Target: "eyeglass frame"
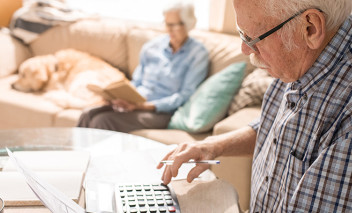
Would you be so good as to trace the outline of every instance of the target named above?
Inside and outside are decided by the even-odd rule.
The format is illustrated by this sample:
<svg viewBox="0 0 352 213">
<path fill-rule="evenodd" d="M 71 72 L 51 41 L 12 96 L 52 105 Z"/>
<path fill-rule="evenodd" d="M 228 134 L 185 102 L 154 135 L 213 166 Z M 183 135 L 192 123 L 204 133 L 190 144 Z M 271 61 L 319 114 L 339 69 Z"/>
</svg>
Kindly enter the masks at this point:
<svg viewBox="0 0 352 213">
<path fill-rule="evenodd" d="M 296 17 L 308 10 L 307 8 L 306 10 L 302 10 L 298 12 L 280 24 L 268 31 L 254 39 L 253 39 L 248 36 L 244 35 L 244 33 L 237 27 L 238 32 L 239 30 L 240 37 L 244 43 L 252 49 L 252 50 L 257 51 L 257 49 L 254 45 L 280 29 L 287 23 Z M 321 9 L 315 8 L 314 8 L 321 12 L 323 12 Z"/>
<path fill-rule="evenodd" d="M 165 28 L 173 29 L 177 27 L 181 27 L 185 25 L 184 22 L 181 21 L 177 23 L 168 23 L 164 22 L 165 26 L 167 27 Z"/>
</svg>

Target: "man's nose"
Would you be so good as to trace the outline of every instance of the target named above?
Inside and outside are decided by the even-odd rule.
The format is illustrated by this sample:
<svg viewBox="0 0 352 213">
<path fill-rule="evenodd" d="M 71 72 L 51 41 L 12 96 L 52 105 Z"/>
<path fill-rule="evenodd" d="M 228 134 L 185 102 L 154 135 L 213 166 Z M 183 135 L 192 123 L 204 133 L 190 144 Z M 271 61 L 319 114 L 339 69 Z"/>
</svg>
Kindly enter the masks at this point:
<svg viewBox="0 0 352 213">
<path fill-rule="evenodd" d="M 242 53 L 246 55 L 250 55 L 251 53 L 255 53 L 255 51 L 251 48 L 244 42 L 242 41 L 241 45 L 241 49 Z"/>
</svg>

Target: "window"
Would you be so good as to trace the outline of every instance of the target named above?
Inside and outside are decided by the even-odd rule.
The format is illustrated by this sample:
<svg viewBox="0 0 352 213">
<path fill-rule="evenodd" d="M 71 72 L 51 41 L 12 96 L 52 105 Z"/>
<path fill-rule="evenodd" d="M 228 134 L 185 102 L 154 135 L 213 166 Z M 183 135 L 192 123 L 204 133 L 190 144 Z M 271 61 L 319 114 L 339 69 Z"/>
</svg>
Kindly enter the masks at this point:
<svg viewBox="0 0 352 213">
<path fill-rule="evenodd" d="M 163 19 L 162 11 L 163 5 L 166 0 L 105 0 L 66 0 L 70 6 L 90 13 L 94 13 L 98 14 L 102 16 L 119 18 L 123 19 L 148 22 L 155 23 L 161 23 Z M 197 19 L 197 24 L 196 28 L 204 29 L 208 29 L 209 23 L 209 6 L 210 0 L 193 0 L 195 8 L 195 12 Z"/>
</svg>

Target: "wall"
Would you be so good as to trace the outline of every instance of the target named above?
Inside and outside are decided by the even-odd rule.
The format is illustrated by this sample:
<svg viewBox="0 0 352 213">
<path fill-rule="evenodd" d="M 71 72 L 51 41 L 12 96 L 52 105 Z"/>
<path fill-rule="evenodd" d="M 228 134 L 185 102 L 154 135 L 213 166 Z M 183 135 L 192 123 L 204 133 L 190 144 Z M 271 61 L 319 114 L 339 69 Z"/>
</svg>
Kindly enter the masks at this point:
<svg viewBox="0 0 352 213">
<path fill-rule="evenodd" d="M 5 27 L 9 25 L 12 15 L 16 10 L 22 6 L 22 1 L 20 0 L 0 0 L 0 27 Z"/>
<path fill-rule="evenodd" d="M 210 0 L 210 4 L 209 9 L 210 7 L 209 16 L 209 30 L 214 31 L 231 34 L 237 34 L 237 32 L 235 23 L 235 14 L 233 4 L 233 0 Z"/>
</svg>

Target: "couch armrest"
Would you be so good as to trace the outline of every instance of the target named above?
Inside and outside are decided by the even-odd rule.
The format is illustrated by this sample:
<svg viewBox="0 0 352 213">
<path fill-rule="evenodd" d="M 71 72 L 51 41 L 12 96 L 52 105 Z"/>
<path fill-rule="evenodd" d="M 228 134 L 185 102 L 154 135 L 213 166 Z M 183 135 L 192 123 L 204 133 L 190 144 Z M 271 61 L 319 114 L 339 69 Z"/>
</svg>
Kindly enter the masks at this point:
<svg viewBox="0 0 352 213">
<path fill-rule="evenodd" d="M 6 28 L 0 30 L 0 77 L 3 77 L 8 76 L 16 72 L 19 66 L 24 60 L 28 59 L 31 55 L 29 48 L 17 40 L 13 38 L 12 37 L 9 32 Z"/>
<path fill-rule="evenodd" d="M 236 130 L 247 125 L 254 120 L 260 116 L 260 108 L 258 107 L 254 107 L 250 108 L 245 108 L 240 110 L 224 119 L 216 124 L 213 129 L 213 135 L 217 135 Z"/>
<path fill-rule="evenodd" d="M 206 133 L 197 134 L 193 134 L 186 132 L 182 130 L 170 129 L 143 129 L 139 130 L 136 130 L 128 133 L 135 135 L 143 137 L 163 143 L 168 145 L 173 144 L 177 144 L 185 142 L 192 142 L 200 140 L 202 140 L 207 137 L 210 136 L 210 132 Z"/>
</svg>

